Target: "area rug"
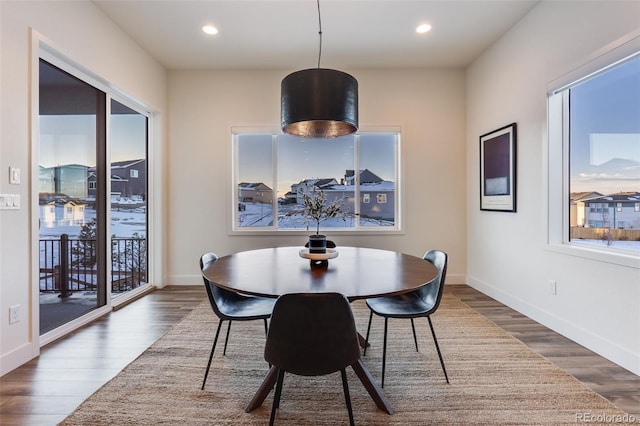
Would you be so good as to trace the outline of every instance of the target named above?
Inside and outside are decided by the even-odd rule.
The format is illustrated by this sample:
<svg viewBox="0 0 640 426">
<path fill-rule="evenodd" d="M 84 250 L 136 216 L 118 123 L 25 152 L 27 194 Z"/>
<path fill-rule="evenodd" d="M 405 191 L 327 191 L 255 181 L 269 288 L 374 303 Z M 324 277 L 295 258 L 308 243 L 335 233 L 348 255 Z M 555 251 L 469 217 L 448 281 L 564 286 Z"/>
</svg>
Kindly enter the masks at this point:
<svg viewBox="0 0 640 426">
<path fill-rule="evenodd" d="M 587 419 L 600 423 L 624 422 L 625 413 L 534 352 L 452 295 L 446 293 L 439 309 L 432 317 L 451 384 L 446 384 L 426 319 L 415 320 L 420 348 L 416 353 L 409 320 L 390 320 L 384 392 L 396 412 L 390 416 L 378 409 L 354 373 L 349 368 L 348 377 L 356 425 L 401 425 L 540 424 L 555 425 L 580 423 Z M 263 355 L 265 337 L 262 321 L 233 322 L 226 356 L 222 355 L 224 335 L 220 340 L 205 390 L 200 389 L 209 353 L 218 321 L 207 302 L 203 303 L 115 377 L 91 396 L 63 421 L 61 425 L 163 425 L 268 425 L 273 391 L 260 408 L 246 414 L 244 410 L 269 369 Z M 324 425 L 349 424 L 343 395 L 340 373 L 319 377 L 303 377 L 286 374 L 276 425 Z M 383 319 L 375 316 L 370 339 L 371 345 L 364 359 L 374 378 L 380 380 L 381 367 Z M 369 312 L 363 301 L 352 303 L 358 329 L 365 334 Z"/>
</svg>

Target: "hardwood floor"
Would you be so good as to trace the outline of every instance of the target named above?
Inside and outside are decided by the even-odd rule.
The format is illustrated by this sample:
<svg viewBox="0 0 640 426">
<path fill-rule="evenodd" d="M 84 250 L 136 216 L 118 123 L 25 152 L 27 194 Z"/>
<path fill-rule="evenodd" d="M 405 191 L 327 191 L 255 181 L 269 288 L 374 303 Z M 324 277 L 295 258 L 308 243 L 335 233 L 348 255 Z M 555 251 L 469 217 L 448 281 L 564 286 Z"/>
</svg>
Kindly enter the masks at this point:
<svg viewBox="0 0 640 426">
<path fill-rule="evenodd" d="M 0 378 L 0 424 L 5 425 L 54 425 L 63 419 L 85 399 L 132 361 L 203 300 L 206 296 L 203 286 L 170 286 L 152 293 L 43 348 L 39 357 Z M 635 375 L 469 287 L 464 285 L 448 285 L 445 290 L 458 297 L 478 312 L 490 319 L 531 348 L 559 366 L 589 387 L 640 420 L 640 377 Z"/>
<path fill-rule="evenodd" d="M 89 396 L 136 358 L 206 298 L 205 286 L 169 286 L 163 289 L 154 291 L 139 299 L 106 315 L 68 336 L 42 348 L 40 357 L 33 360 L 0 378 L 0 425 L 54 425 L 61 421 Z"/>
<path fill-rule="evenodd" d="M 520 340 L 533 350 L 555 364 L 593 390 L 626 412 L 635 416 L 637 422 L 640 422 L 640 377 L 538 323 L 466 285 L 452 285 L 445 288 L 469 306 L 495 323 L 509 333 Z"/>
</svg>

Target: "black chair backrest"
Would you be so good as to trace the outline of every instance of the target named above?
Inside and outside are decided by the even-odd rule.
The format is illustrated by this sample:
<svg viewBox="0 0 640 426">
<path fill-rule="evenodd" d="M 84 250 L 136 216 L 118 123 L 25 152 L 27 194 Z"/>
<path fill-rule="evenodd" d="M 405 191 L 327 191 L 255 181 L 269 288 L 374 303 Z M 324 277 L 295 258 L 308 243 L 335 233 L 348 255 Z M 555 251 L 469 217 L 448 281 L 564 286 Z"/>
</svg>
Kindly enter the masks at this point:
<svg viewBox="0 0 640 426">
<path fill-rule="evenodd" d="M 361 357 L 353 314 L 347 298 L 339 293 L 295 293 L 280 296 L 274 306 L 265 348 L 265 360 L 282 370 L 302 376 L 316 376 L 328 374 L 338 371 L 356 362 Z"/>
<path fill-rule="evenodd" d="M 220 311 L 220 306 L 224 304 L 226 301 L 238 298 L 237 294 L 219 287 L 210 281 L 203 275 L 203 280 L 211 306 L 215 314 L 220 318 L 226 318 L 226 315 Z M 213 262 L 217 261 L 218 257 L 215 253 L 204 253 L 200 259 L 200 266 L 201 270 Z"/>
<path fill-rule="evenodd" d="M 432 311 L 435 311 L 439 305 L 442 297 L 446 275 L 448 257 L 446 253 L 439 250 L 430 250 L 425 253 L 423 259 L 433 264 L 438 270 L 438 274 L 434 281 L 428 285 L 424 286 L 418 290 L 420 296 L 424 301 L 433 306 Z"/>
</svg>

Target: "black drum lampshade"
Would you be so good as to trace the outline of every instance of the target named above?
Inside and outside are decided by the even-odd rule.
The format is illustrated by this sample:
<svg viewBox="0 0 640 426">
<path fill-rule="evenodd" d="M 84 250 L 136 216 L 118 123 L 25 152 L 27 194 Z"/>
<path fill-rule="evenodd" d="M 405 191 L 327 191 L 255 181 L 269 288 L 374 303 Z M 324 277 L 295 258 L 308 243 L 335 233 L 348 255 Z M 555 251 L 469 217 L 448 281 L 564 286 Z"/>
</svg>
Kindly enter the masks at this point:
<svg viewBox="0 0 640 426">
<path fill-rule="evenodd" d="M 355 133 L 358 129 L 358 83 L 356 79 L 347 73 L 331 69 L 319 68 L 312 68 L 291 73 L 282 80 L 281 87 L 281 128 L 283 132 L 296 136 L 314 138 L 332 138 Z"/>
</svg>

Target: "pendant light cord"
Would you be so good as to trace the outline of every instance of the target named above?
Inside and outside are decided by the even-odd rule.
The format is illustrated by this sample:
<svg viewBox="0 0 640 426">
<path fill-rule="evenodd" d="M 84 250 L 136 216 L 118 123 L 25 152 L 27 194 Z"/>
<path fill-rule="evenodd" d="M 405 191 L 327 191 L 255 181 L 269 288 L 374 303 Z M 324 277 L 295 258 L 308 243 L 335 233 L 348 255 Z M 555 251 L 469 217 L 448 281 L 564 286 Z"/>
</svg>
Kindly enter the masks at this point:
<svg viewBox="0 0 640 426">
<path fill-rule="evenodd" d="M 321 20 L 320 7 L 319 0 L 317 0 L 318 17 L 319 25 L 319 47 L 318 62 L 317 67 L 320 68 L 320 63 L 322 51 L 322 27 Z"/>
</svg>

